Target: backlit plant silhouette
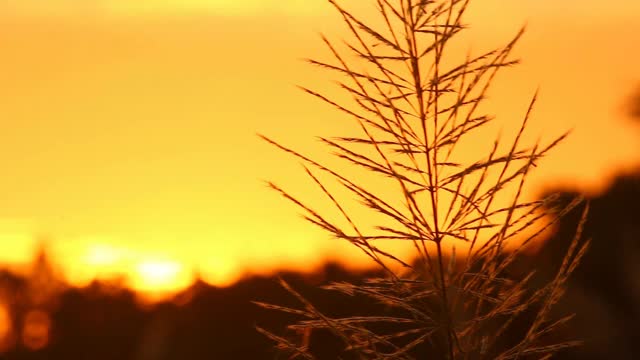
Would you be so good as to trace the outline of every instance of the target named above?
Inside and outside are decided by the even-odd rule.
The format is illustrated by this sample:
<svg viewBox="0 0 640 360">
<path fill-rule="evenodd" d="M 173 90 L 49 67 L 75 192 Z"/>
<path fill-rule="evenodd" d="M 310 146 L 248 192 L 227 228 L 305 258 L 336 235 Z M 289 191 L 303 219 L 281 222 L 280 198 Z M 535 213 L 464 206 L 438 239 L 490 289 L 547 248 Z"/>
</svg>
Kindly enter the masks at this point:
<svg viewBox="0 0 640 360">
<path fill-rule="evenodd" d="M 450 53 L 451 42 L 466 28 L 462 20 L 470 0 L 374 0 L 380 17 L 377 27 L 351 13 L 335 1 L 329 0 L 344 21 L 352 37 L 342 48 L 323 37 L 335 61 L 308 60 L 312 64 L 343 76 L 339 86 L 353 98 L 348 105 L 309 89 L 303 89 L 356 121 L 362 136 L 356 137 L 320 138 L 333 154 L 371 177 L 339 171 L 264 136 L 265 140 L 302 161 L 311 181 L 325 194 L 343 220 L 337 221 L 273 183 L 269 185 L 303 210 L 307 220 L 334 236 L 361 249 L 385 274 L 361 283 L 335 283 L 326 288 L 382 305 L 380 314 L 334 317 L 317 309 L 312 303 L 283 281 L 283 286 L 300 301 L 300 309 L 258 302 L 263 307 L 300 315 L 301 320 L 289 328 L 303 332 L 329 331 L 344 344 L 343 358 L 374 359 L 412 359 L 419 357 L 481 359 L 543 358 L 578 342 L 553 340 L 552 333 L 572 316 L 555 317 L 550 308 L 562 297 L 564 285 L 588 245 L 580 240 L 581 226 L 554 278 L 542 285 L 531 285 L 535 269 L 512 271 L 520 253 L 551 227 L 560 217 L 578 204 L 579 200 L 560 206 L 552 196 L 535 202 L 523 199 L 523 187 L 531 170 L 566 134 L 545 143 L 524 144 L 525 132 L 536 97 L 530 103 L 517 132 L 509 139 L 489 140 L 489 150 L 472 161 L 461 151 L 462 141 L 489 125 L 494 119 L 480 111 L 489 88 L 498 70 L 518 63 L 509 57 L 522 32 L 504 46 L 475 56 L 470 55 L 455 64 Z M 338 184 L 382 222 L 373 227 L 364 226 L 345 206 L 340 193 L 330 190 L 328 180 Z M 258 327 L 292 358 L 314 358 L 307 339 L 288 338 Z M 380 242 L 410 242 L 415 250 L 415 261 L 381 248 Z"/>
</svg>

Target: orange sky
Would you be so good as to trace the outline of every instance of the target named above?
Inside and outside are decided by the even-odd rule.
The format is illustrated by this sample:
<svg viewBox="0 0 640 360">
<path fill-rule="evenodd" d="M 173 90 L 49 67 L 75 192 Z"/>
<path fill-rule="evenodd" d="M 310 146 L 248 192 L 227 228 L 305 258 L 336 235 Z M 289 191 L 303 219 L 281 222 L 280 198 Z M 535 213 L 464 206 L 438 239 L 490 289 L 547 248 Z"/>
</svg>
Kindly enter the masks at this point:
<svg viewBox="0 0 640 360">
<path fill-rule="evenodd" d="M 46 238 L 57 262 L 71 281 L 80 285 L 95 277 L 125 271 L 136 289 L 157 289 L 187 286 L 195 269 L 211 283 L 226 284 L 244 272 L 270 271 L 277 267 L 310 268 L 328 257 L 350 258 L 355 252 L 344 251 L 296 216 L 298 211 L 266 188 L 261 180 L 274 179 L 300 194 L 310 188 L 296 161 L 260 142 L 255 133 L 265 133 L 303 150 L 319 152 L 312 136 L 345 131 L 335 112 L 294 88 L 294 83 L 330 90 L 324 74 L 297 59 L 324 54 L 317 31 L 344 36 L 339 19 L 323 1 L 222 0 L 93 0 L 13 0 L 0 3 L 0 156 L 0 261 L 13 264 L 29 261 L 38 238 Z M 506 42 L 525 21 L 529 29 L 516 52 L 525 62 L 500 76 L 491 98 L 491 109 L 507 123 L 523 113 L 534 90 L 540 86 L 540 100 L 535 111 L 533 133 L 557 134 L 574 127 L 573 137 L 540 166 L 534 180 L 534 190 L 553 184 L 567 184 L 598 192 L 613 173 L 640 162 L 640 131 L 624 118 L 624 100 L 640 82 L 640 2 L 633 0 L 581 1 L 578 9 L 575 1 L 525 0 L 515 1 L 477 0 L 467 21 L 474 27 L 467 41 L 478 51 Z"/>
</svg>

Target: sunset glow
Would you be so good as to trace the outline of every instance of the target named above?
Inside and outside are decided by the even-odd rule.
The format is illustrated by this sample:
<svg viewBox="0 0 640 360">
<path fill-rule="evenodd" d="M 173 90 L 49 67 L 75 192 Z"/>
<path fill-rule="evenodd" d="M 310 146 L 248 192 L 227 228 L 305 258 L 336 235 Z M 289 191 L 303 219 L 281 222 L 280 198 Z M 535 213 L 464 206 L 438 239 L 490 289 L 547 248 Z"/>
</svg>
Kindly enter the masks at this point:
<svg viewBox="0 0 640 360">
<path fill-rule="evenodd" d="M 136 268 L 136 275 L 133 280 L 132 287 L 144 291 L 172 291 L 186 288 L 193 280 L 192 276 L 187 272 L 180 263 L 171 261 L 148 261 L 139 263 Z"/>
<path fill-rule="evenodd" d="M 328 212 L 334 211 L 311 186 L 298 162 L 257 139 L 256 132 L 267 134 L 306 153 L 324 156 L 314 137 L 354 131 L 346 118 L 294 88 L 297 83 L 341 96 L 322 72 L 298 59 L 328 56 L 317 34 L 320 30 L 339 40 L 347 33 L 326 1 L 227 0 L 91 0 L 13 0 L 0 3 L 0 134 L 0 201 L 0 263 L 18 267 L 26 265 L 43 245 L 70 284 L 83 287 L 95 279 L 123 279 L 128 286 L 143 293 L 171 293 L 188 287 L 198 277 L 214 285 L 228 285 L 248 274 L 270 274 L 282 268 L 310 271 L 331 259 L 357 269 L 368 265 L 367 259 L 346 244 L 339 244 L 300 219 L 296 209 L 267 188 L 263 180 L 274 180 Z M 556 185 L 575 186 L 593 194 L 603 189 L 614 174 L 640 163 L 640 130 L 626 118 L 623 105 L 640 80 L 640 1 L 582 1 L 578 12 L 562 10 L 573 1 L 524 0 L 508 2 L 489 0 L 471 9 L 468 22 L 474 24 L 467 45 L 476 53 L 507 41 L 525 21 L 529 29 L 516 52 L 524 63 L 499 77 L 487 109 L 501 120 L 494 130 L 507 132 L 520 120 L 537 86 L 541 95 L 532 119 L 531 139 L 542 133 L 551 137 L 573 127 L 572 137 L 538 167 L 529 189 L 531 198 Z M 22 337 L 36 348 L 48 341 L 47 319 L 34 312 Z M 0 307 L 0 338 L 4 327 Z M 470 145 L 469 156 L 480 150 Z"/>
</svg>

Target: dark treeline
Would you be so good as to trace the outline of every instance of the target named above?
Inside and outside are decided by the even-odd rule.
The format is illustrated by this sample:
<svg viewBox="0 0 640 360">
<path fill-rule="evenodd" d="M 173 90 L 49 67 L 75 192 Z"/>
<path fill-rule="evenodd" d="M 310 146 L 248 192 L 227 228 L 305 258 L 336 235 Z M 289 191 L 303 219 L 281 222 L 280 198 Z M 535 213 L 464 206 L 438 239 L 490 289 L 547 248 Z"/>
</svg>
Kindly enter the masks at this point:
<svg viewBox="0 0 640 360">
<path fill-rule="evenodd" d="M 585 346 L 573 350 L 564 358 L 581 359 L 640 359 L 640 171 L 628 175 L 618 177 L 605 194 L 590 200 L 590 213 L 584 229 L 584 237 L 592 239 L 591 246 L 572 278 L 563 303 L 564 311 L 574 312 L 576 316 L 567 330 L 574 336 L 585 341 Z M 545 264 L 558 264 L 567 248 L 569 240 L 574 234 L 576 225 L 581 215 L 577 208 L 562 221 L 558 230 L 538 255 L 536 260 L 541 262 L 539 268 L 545 269 Z M 577 194 L 564 191 L 564 197 L 569 198 Z"/>
<path fill-rule="evenodd" d="M 287 358 L 278 354 L 270 341 L 255 330 L 256 325 L 287 335 L 285 326 L 293 321 L 288 315 L 259 308 L 252 300 L 298 307 L 296 300 L 282 288 L 274 278 L 256 277 L 247 278 L 230 287 L 218 288 L 199 282 L 171 300 L 149 307 L 140 307 L 133 292 L 121 287 L 97 282 L 84 289 L 67 288 L 57 283 L 45 259 L 41 258 L 35 265 L 37 271 L 28 280 L 6 272 L 0 273 L 0 292 L 11 312 L 15 334 L 6 341 L 3 359 L 110 359 L 160 360 L 171 359 L 270 359 Z M 567 336 L 584 340 L 584 346 L 558 354 L 557 359 L 630 359 L 639 357 L 640 325 L 640 173 L 619 178 L 604 195 L 590 199 L 591 210 L 583 235 L 593 240 L 590 250 L 575 273 L 559 310 L 575 312 L 576 316 L 563 331 Z M 317 288 L 320 283 L 345 280 L 357 281 L 367 274 L 352 274 L 336 265 L 327 265 L 322 272 L 311 276 L 289 273 L 281 274 L 293 287 L 312 300 L 318 308 L 336 315 L 365 313 L 376 309 L 379 305 L 359 302 L 357 298 L 348 298 Z M 577 209 L 564 219 L 555 235 L 545 244 L 537 255 L 522 259 L 519 265 L 536 264 L 541 277 L 553 276 L 553 264 L 559 264 L 574 233 L 582 211 Z M 37 342 L 38 328 L 31 329 L 32 339 L 23 339 L 23 326 L 35 326 L 24 318 L 33 315 L 33 309 L 49 314 L 50 334 L 47 345 L 37 350 L 31 350 Z M 320 359 L 336 359 L 341 344 L 326 334 L 311 334 L 310 345 Z M 578 194 L 562 192 L 567 199 Z M 289 333 L 292 337 L 306 335 Z"/>
</svg>

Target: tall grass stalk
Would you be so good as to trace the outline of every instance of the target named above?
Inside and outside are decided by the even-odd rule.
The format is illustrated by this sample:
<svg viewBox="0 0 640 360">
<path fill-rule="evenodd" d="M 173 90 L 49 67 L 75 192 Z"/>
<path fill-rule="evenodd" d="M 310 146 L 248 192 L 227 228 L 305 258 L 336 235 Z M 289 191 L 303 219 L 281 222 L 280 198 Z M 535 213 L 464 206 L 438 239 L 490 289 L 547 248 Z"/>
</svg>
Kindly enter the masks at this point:
<svg viewBox="0 0 640 360">
<path fill-rule="evenodd" d="M 344 21 L 352 38 L 341 48 L 323 36 L 323 40 L 335 60 L 328 62 L 310 59 L 311 64 L 341 75 L 339 86 L 351 96 L 352 104 L 345 104 L 310 89 L 301 88 L 356 121 L 361 137 L 319 138 L 332 153 L 355 168 L 362 169 L 371 177 L 354 176 L 333 168 L 262 135 L 266 141 L 302 161 L 310 179 L 334 206 L 344 226 L 275 184 L 269 186 L 300 207 L 308 221 L 334 236 L 359 248 L 385 275 L 358 283 L 334 283 L 327 289 L 383 305 L 380 313 L 337 317 L 322 311 L 283 281 L 283 286 L 300 301 L 300 309 L 261 303 L 264 307 L 298 315 L 302 319 L 289 328 L 312 334 L 320 329 L 331 332 L 344 346 L 343 358 L 372 359 L 412 359 L 427 356 L 452 359 L 509 359 L 544 358 L 578 342 L 553 340 L 552 333 L 570 319 L 571 315 L 554 318 L 551 308 L 561 298 L 566 281 L 584 253 L 588 242 L 580 241 L 580 228 L 554 278 L 538 287 L 531 284 L 536 269 L 513 271 L 518 256 L 567 212 L 578 205 L 579 200 L 560 206 L 551 197 L 533 202 L 523 198 L 524 183 L 539 160 L 566 137 L 567 133 L 546 143 L 525 144 L 525 132 L 537 97 L 533 96 L 518 129 L 509 141 L 499 137 L 488 144 L 491 150 L 472 161 L 464 161 L 460 143 L 494 121 L 480 110 L 498 70 L 517 64 L 510 54 L 523 32 L 519 32 L 505 46 L 465 58 L 452 65 L 450 45 L 466 27 L 462 20 L 471 0 L 375 0 L 379 23 L 359 18 L 336 1 L 328 0 Z M 330 189 L 326 179 L 333 180 L 384 221 L 370 229 L 362 225 L 346 207 L 340 195 Z M 293 358 L 314 359 L 307 337 L 289 338 L 258 328 Z M 406 259 L 378 244 L 388 242 L 413 243 L 415 260 Z M 382 189 L 373 185 L 381 178 L 393 184 Z M 505 194 L 508 201 L 496 200 Z"/>
</svg>

